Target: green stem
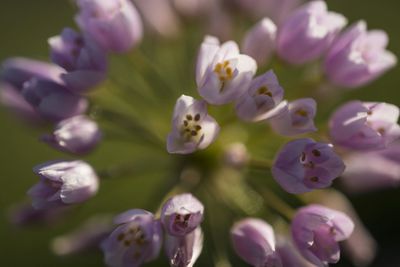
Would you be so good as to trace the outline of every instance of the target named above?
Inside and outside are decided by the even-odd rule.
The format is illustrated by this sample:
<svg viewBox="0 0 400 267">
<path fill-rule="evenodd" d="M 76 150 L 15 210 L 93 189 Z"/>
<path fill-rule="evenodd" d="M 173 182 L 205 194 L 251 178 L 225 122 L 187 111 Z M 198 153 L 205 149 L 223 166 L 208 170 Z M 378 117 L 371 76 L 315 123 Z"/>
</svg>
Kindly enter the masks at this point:
<svg viewBox="0 0 400 267">
<path fill-rule="evenodd" d="M 262 170 L 268 170 L 268 171 L 272 168 L 273 164 L 274 163 L 270 160 L 266 159 L 259 159 L 251 158 L 248 164 L 250 168 L 252 168 Z"/>
</svg>

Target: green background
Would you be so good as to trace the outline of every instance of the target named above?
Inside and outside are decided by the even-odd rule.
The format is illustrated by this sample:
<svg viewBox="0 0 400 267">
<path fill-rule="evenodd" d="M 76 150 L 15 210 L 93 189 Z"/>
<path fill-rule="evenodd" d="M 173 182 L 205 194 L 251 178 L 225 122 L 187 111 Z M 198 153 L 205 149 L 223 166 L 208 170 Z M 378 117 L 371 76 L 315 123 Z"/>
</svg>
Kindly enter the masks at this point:
<svg viewBox="0 0 400 267">
<path fill-rule="evenodd" d="M 1 266 L 17 267 L 24 266 L 40 267 L 53 266 L 102 266 L 102 256 L 92 254 L 67 258 L 54 257 L 49 250 L 49 239 L 74 227 L 95 212 L 106 213 L 119 211 L 133 207 L 148 207 L 147 201 L 156 195 L 142 194 L 142 192 L 152 192 L 152 187 L 161 182 L 162 176 L 156 173 L 144 180 L 139 178 L 121 181 L 105 181 L 96 199 L 76 210 L 71 218 L 55 226 L 42 228 L 19 229 L 9 224 L 7 218 L 10 205 L 24 200 L 26 191 L 36 180 L 31 171 L 33 165 L 57 158 L 69 158 L 58 153 L 37 141 L 39 133 L 9 117 L 4 109 L 0 109 L 0 190 L 0 244 Z M 11 56 L 23 56 L 46 60 L 48 56 L 47 38 L 58 34 L 63 27 L 68 26 L 74 27 L 73 17 L 75 10 L 68 1 L 54 0 L 3 0 L 0 7 L 0 61 Z M 400 190 L 389 190 L 351 198 L 353 202 L 367 226 L 381 245 L 380 254 L 374 266 L 400 266 L 400 242 L 399 217 Z M 346 15 L 351 22 L 361 19 L 367 20 L 370 28 L 386 29 L 390 37 L 390 50 L 400 56 L 400 21 L 399 14 L 400 2 L 396 0 L 367 1 L 363 0 L 329 0 L 330 8 Z M 400 75 L 397 67 L 378 81 L 361 90 L 347 93 L 347 98 L 374 101 L 385 101 L 400 105 L 399 93 Z M 122 143 L 106 142 L 89 160 L 99 166 L 111 163 L 114 159 L 111 152 L 118 146 L 119 158 L 126 156 L 133 160 L 139 160 L 147 153 L 140 145 Z M 167 266 L 165 262 L 154 266 Z M 349 266 L 344 260 L 340 265 Z M 118 210 L 113 209 L 117 206 Z"/>
</svg>

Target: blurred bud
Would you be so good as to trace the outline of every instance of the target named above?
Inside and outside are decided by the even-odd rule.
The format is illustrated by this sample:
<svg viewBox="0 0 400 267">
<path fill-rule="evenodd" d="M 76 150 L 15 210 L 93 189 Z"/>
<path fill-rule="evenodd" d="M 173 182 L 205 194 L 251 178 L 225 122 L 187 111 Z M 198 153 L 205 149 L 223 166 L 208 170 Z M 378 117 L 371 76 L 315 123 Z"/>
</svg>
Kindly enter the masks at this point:
<svg viewBox="0 0 400 267">
<path fill-rule="evenodd" d="M 304 259 L 297 250 L 292 243 L 292 241 L 287 238 L 279 237 L 278 236 L 277 246 L 276 250 L 281 260 L 282 264 L 283 267 L 314 267 L 317 266 L 313 264 Z"/>
<path fill-rule="evenodd" d="M 315 100 L 311 98 L 301 98 L 303 99 L 298 99 L 289 103 L 287 101 L 283 101 L 278 105 L 270 112 L 273 114 L 268 121 L 272 129 L 278 134 L 286 136 L 290 136 L 308 133 L 312 132 L 317 131 L 314 123 L 314 119 L 316 115 L 317 104 Z"/>
<path fill-rule="evenodd" d="M 79 93 L 85 92 L 93 87 L 97 85 L 105 79 L 107 67 L 107 61 L 105 52 L 99 47 L 89 38 L 84 36 L 69 28 L 65 28 L 62 32 L 60 36 L 56 36 L 49 39 L 49 43 L 51 48 L 51 58 L 53 62 L 61 66 L 69 72 L 62 75 L 62 77 L 68 88 L 73 91 Z"/>
<path fill-rule="evenodd" d="M 142 15 L 144 21 L 146 26 L 153 32 L 163 37 L 175 37 L 179 33 L 180 29 L 180 22 L 175 11 L 173 9 L 169 1 L 163 0 L 133 0 Z"/>
<path fill-rule="evenodd" d="M 161 215 L 161 221 L 167 233 L 173 236 L 183 236 L 193 231 L 199 226 L 203 219 L 204 207 L 202 203 L 196 198 L 192 194 L 186 193 L 172 197 L 163 205 Z"/>
<path fill-rule="evenodd" d="M 287 18 L 279 28 L 277 39 L 277 51 L 280 57 L 289 63 L 299 65 L 315 60 L 322 56 L 327 50 L 335 37 L 347 23 L 345 16 L 332 12 L 328 12 L 325 1 L 317 1 L 312 1 L 302 6 Z"/>
<path fill-rule="evenodd" d="M 61 77 L 66 71 L 60 67 L 56 65 L 40 61 L 25 58 L 21 58 L 10 58 L 3 62 L 1 72 L 0 79 L 1 81 L 12 85 L 18 91 L 22 90 L 24 83 L 28 81 L 33 78 L 48 80 L 60 83 L 62 83 Z"/>
<path fill-rule="evenodd" d="M 201 228 L 197 227 L 194 231 L 186 235 L 181 237 L 173 236 L 167 234 L 165 246 L 166 253 L 170 263 L 170 267 L 192 267 L 201 253 L 203 246 L 203 234 Z"/>
<path fill-rule="evenodd" d="M 136 9 L 130 0 L 78 0 L 77 3 L 80 9 L 79 13 L 76 17 L 76 21 L 84 33 L 92 37 L 100 46 L 108 51 L 115 52 L 126 52 L 133 48 L 142 39 L 142 24 L 141 19 Z"/>
<path fill-rule="evenodd" d="M 260 266 L 273 267 L 281 267 L 282 265 L 278 254 L 275 249 L 275 237 L 274 232 L 271 226 L 262 220 L 254 218 L 247 218 L 235 223 L 230 230 L 232 244 L 235 251 L 239 257 L 249 264 L 256 267 Z"/>
<path fill-rule="evenodd" d="M 84 202 L 95 195 L 98 189 L 98 177 L 90 165 L 82 161 L 60 161 L 58 162 L 49 162 L 39 165 L 34 168 L 34 173 L 40 177 L 40 182 L 28 190 L 28 195 L 32 198 L 33 206 L 38 209 L 43 209 Z"/>
<path fill-rule="evenodd" d="M 400 186 L 400 144 L 398 143 L 389 145 L 391 146 L 383 150 L 366 153 L 353 153 L 345 157 L 346 169 L 342 176 L 341 181 L 349 192 L 354 193 L 363 193 L 376 190 L 388 188 L 392 188 Z M 370 164 L 366 164 L 367 161 Z"/>
<path fill-rule="evenodd" d="M 152 213 L 143 210 L 133 209 L 118 215 L 114 220 L 114 222 L 117 226 L 115 230 L 105 239 L 101 246 L 105 256 L 105 261 L 108 266 L 115 267 L 121 267 L 140 266 L 143 264 L 153 260 L 158 257 L 162 243 L 162 230 L 160 222 L 154 219 L 154 217 Z"/>
<path fill-rule="evenodd" d="M 65 86 L 48 80 L 41 80 L 34 78 L 25 83 L 22 92 L 22 94 L 26 101 L 33 106 L 36 111 L 44 118 L 53 121 L 58 121 L 84 113 L 88 106 L 88 102 L 85 98 L 70 92 Z"/>
<path fill-rule="evenodd" d="M 247 163 L 249 159 L 249 157 L 247 149 L 245 145 L 241 143 L 233 143 L 228 146 L 225 150 L 224 157 L 224 162 L 229 166 L 235 168 L 239 168 L 244 167 Z"/>
<path fill-rule="evenodd" d="M 288 193 L 299 194 L 309 192 L 315 189 L 319 189 L 329 187 L 335 179 L 343 173 L 345 166 L 342 160 L 334 151 L 332 145 L 323 143 L 318 143 L 311 139 L 298 139 L 287 143 L 278 153 L 274 161 L 272 172 L 274 178 Z"/>
<path fill-rule="evenodd" d="M 275 24 L 268 18 L 264 18 L 259 22 L 247 31 L 242 43 L 242 51 L 256 60 L 257 64 L 260 66 L 267 64 L 271 56 L 275 49 L 275 45 L 276 33 L 277 29 Z"/>
<path fill-rule="evenodd" d="M 203 16 L 210 12 L 212 8 L 216 6 L 216 1 L 214 0 L 172 0 L 173 5 L 176 10 L 182 15 L 186 17 L 196 17 Z"/>
<path fill-rule="evenodd" d="M 329 79 L 336 85 L 347 88 L 354 88 L 363 86 L 371 82 L 393 67 L 397 64 L 397 59 L 395 55 L 386 49 L 389 39 L 386 32 L 379 30 L 367 31 L 367 27 L 365 21 L 360 21 L 351 27 L 337 38 L 331 47 L 325 59 L 325 71 Z"/>
<path fill-rule="evenodd" d="M 110 234 L 112 229 L 112 225 L 110 216 L 106 215 L 98 215 L 91 218 L 83 224 L 80 228 L 73 231 L 64 235 L 54 238 L 51 243 L 51 248 L 54 253 L 59 256 L 67 256 L 81 253 L 89 250 L 96 249 L 100 249 L 100 243 Z"/>
<path fill-rule="evenodd" d="M 30 104 L 24 99 L 19 90 L 15 88 L 10 84 L 4 83 L 0 83 L 0 103 L 10 110 L 16 117 L 25 121 L 33 124 L 42 122 L 42 120 L 40 116 Z"/>
<path fill-rule="evenodd" d="M 350 101 L 339 107 L 330 118 L 329 129 L 330 127 L 330 137 L 335 144 L 351 149 L 360 150 L 376 150 L 385 148 L 400 137 L 400 126 L 397 122 L 399 117 L 399 108 L 391 104 L 379 102 L 372 102 Z"/>
<path fill-rule="evenodd" d="M 85 154 L 90 152 L 94 149 L 101 139 L 101 132 L 96 122 L 85 116 L 77 116 L 64 120 L 58 123 L 54 132 L 50 135 L 46 135 L 42 136 L 41 140 L 47 143 L 53 147 L 59 150 L 69 152 L 75 154 Z"/>
<path fill-rule="evenodd" d="M 348 239 L 354 230 L 354 224 L 350 218 L 344 213 L 330 209 L 320 205 L 309 205 L 298 210 L 293 219 L 291 227 L 293 240 L 300 253 L 308 260 L 318 266 L 325 266 L 331 263 L 337 263 L 340 258 L 340 248 L 338 242 Z"/>
</svg>

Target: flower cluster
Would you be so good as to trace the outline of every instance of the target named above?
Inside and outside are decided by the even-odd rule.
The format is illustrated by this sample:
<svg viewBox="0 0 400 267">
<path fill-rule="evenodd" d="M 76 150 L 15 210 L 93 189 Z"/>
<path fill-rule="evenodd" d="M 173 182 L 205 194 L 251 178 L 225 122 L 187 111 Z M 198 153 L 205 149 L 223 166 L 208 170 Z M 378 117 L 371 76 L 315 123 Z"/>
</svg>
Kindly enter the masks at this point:
<svg viewBox="0 0 400 267">
<path fill-rule="evenodd" d="M 106 264 L 113 267 L 140 266 L 157 259 L 163 244 L 171 267 L 192 267 L 200 256 L 203 246 L 203 232 L 200 226 L 203 220 L 209 221 L 205 241 L 214 241 L 213 248 L 225 258 L 226 244 L 220 245 L 230 233 L 222 231 L 231 228 L 230 236 L 233 249 L 243 261 L 255 267 L 322 266 L 338 262 L 340 258 L 339 242 L 345 241 L 351 247 L 359 245 L 351 235 L 362 223 L 347 205 L 327 208 L 320 194 L 337 193 L 331 186 L 336 178 L 343 176 L 343 185 L 350 191 L 361 191 L 399 184 L 399 108 L 393 104 L 352 100 L 334 110 L 328 123 L 318 121 L 318 113 L 327 101 L 318 92 L 323 85 L 354 89 L 371 82 L 396 65 L 397 58 L 386 49 L 388 38 L 384 31 L 367 31 L 365 22 L 358 22 L 346 29 L 347 20 L 343 15 L 329 11 L 324 1 L 316 0 L 299 5 L 299 1 L 235 1 L 235 7 L 262 19 L 242 35 L 241 50 L 235 41 L 220 42 L 224 37 L 212 25 L 216 18 L 220 27 L 231 17 L 222 1 L 159 1 L 155 0 L 135 1 L 139 12 L 129 0 L 76 0 L 79 11 L 75 19 L 81 32 L 66 27 L 59 35 L 49 39 L 51 63 L 22 58 L 10 58 L 3 63 L 1 75 L 1 101 L 20 117 L 36 124 L 47 122 L 55 124 L 53 132 L 41 135 L 40 140 L 59 151 L 80 156 L 92 153 L 102 139 L 109 137 L 101 130 L 102 119 L 113 126 L 113 134 L 128 131 L 128 135 L 140 136 L 141 145 L 167 149 L 167 163 L 173 162 L 173 187 L 162 191 L 168 198 L 155 213 L 142 209 L 131 209 L 115 217 L 113 226 L 109 223 L 93 225 L 53 243 L 53 250 L 61 256 L 101 244 Z M 135 92 L 138 106 L 135 115 L 125 116 L 121 110 L 133 110 L 137 107 L 129 101 L 129 92 L 123 91 L 119 100 L 110 104 L 125 103 L 109 112 L 98 98 L 109 74 L 109 59 L 113 54 L 128 53 L 143 37 L 142 13 L 144 26 L 165 37 L 178 33 L 179 17 L 175 13 L 185 18 L 209 17 L 206 34 L 198 51 L 192 84 L 196 86 L 199 99 L 172 90 L 172 102 L 176 100 L 169 134 L 163 130 L 165 108 L 173 109 L 163 88 L 168 86 L 167 71 L 141 54 L 133 64 L 146 66 L 135 71 L 133 88 L 144 85 L 144 92 Z M 22 225 L 30 222 L 47 222 L 64 209 L 89 200 L 97 193 L 100 179 L 130 174 L 139 169 L 131 164 L 98 170 L 81 160 L 59 160 L 45 163 L 33 168 L 40 181 L 28 191 L 34 210 L 25 208 L 14 213 L 15 221 Z M 297 81 L 292 91 L 284 73 L 294 65 L 298 68 L 318 68 L 317 81 Z M 260 145 L 266 139 L 273 151 L 257 158 Z M 285 200 L 296 194 L 303 207 L 292 208 Z M 254 169 L 262 170 L 262 183 L 258 183 Z M 152 159 L 147 165 L 157 170 L 157 161 Z M 277 11 L 269 18 L 263 8 Z M 156 96 L 157 100 L 145 102 L 150 96 Z M 265 176 L 271 176 L 276 182 L 266 181 Z M 119 82 L 109 86 L 122 87 Z M 366 161 L 375 163 L 365 167 Z M 232 224 L 239 217 L 247 217 Z M 144 72 L 150 68 L 150 76 Z"/>
</svg>

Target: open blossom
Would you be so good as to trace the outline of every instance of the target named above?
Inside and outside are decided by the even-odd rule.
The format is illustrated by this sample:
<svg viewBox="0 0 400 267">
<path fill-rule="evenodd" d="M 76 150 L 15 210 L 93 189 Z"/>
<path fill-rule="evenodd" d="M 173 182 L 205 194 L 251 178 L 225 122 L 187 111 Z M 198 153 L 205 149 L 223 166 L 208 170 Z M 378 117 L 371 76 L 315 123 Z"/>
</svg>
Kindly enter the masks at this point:
<svg viewBox="0 0 400 267">
<path fill-rule="evenodd" d="M 130 0 L 78 0 L 77 3 L 80 9 L 79 13 L 76 17 L 76 21 L 84 33 L 90 35 L 100 46 L 109 51 L 116 52 L 127 52 L 137 44 L 142 39 L 142 23 L 138 12 Z"/>
<path fill-rule="evenodd" d="M 165 243 L 165 248 L 167 256 L 170 262 L 170 267 L 192 267 L 201 253 L 203 246 L 203 233 L 200 227 L 197 227 L 194 231 L 184 236 L 180 237 L 172 236 L 167 234 Z"/>
<path fill-rule="evenodd" d="M 70 90 L 81 93 L 95 86 L 105 79 L 107 67 L 107 61 L 105 52 L 92 40 L 86 36 L 86 37 L 69 28 L 66 28 L 62 31 L 61 35 L 50 38 L 48 42 L 51 48 L 51 57 L 52 61 L 67 70 L 69 72 L 62 74 L 62 78 Z"/>
<path fill-rule="evenodd" d="M 255 59 L 258 65 L 263 65 L 267 63 L 275 49 L 275 43 L 277 27 L 269 18 L 264 18 L 255 25 L 250 29 L 249 29 L 244 38 L 242 44 L 242 52 L 250 56 Z"/>
<path fill-rule="evenodd" d="M 280 57 L 291 64 L 303 64 L 317 59 L 323 55 L 327 50 L 336 36 L 347 23 L 347 21 L 344 16 L 333 12 L 328 12 L 326 2 L 317 0 L 305 4 L 288 17 L 278 29 L 277 44 L 277 50 Z"/>
<path fill-rule="evenodd" d="M 31 80 L 25 83 L 22 92 L 24 98 L 36 111 L 39 115 L 46 119 L 53 121 L 58 121 L 84 113 L 88 106 L 88 102 L 84 97 L 74 94 L 61 84 L 48 80 L 33 78 Z"/>
<path fill-rule="evenodd" d="M 239 99 L 236 104 L 236 112 L 239 118 L 246 121 L 259 121 L 268 119 L 275 115 L 274 108 L 282 101 L 284 92 L 278 81 L 276 76 L 272 70 L 253 79 L 248 90 Z"/>
<path fill-rule="evenodd" d="M 318 143 L 311 139 L 297 139 L 286 144 L 278 153 L 274 161 L 272 172 L 274 178 L 287 192 L 297 194 L 308 192 L 317 189 L 329 187 L 332 183 L 332 181 L 343 173 L 345 166 L 341 159 L 333 150 L 332 144 Z"/>
<path fill-rule="evenodd" d="M 199 93 L 208 103 L 216 105 L 226 104 L 234 101 L 243 94 L 248 87 L 256 71 L 257 67 L 255 60 L 248 56 L 239 53 L 238 45 L 234 41 L 229 41 L 221 45 L 216 37 L 207 36 L 201 45 L 197 60 L 196 75 L 196 81 Z"/>
<path fill-rule="evenodd" d="M 400 127 L 397 123 L 399 116 L 399 108 L 394 105 L 386 103 L 353 101 L 350 101 L 338 108 L 331 117 L 329 125 L 331 138 L 334 143 L 351 149 L 362 150 L 375 150 L 385 148 L 394 141 L 400 138 Z"/>
<path fill-rule="evenodd" d="M 383 150 L 376 151 L 365 153 L 366 152 L 361 153 L 357 152 L 349 155 L 344 159 L 346 163 L 346 169 L 342 176 L 341 182 L 343 183 L 347 190 L 353 193 L 360 193 L 382 189 L 387 188 L 391 188 L 400 186 L 400 143 L 395 143 Z"/>
<path fill-rule="evenodd" d="M 54 81 L 55 82 L 62 83 L 61 75 L 65 73 L 64 69 L 56 65 L 41 61 L 25 58 L 18 57 L 14 58 L 10 58 L 4 61 L 2 64 L 0 79 L 3 82 L 12 85 L 16 90 L 21 91 L 25 82 L 26 82 L 33 78 L 36 78 Z"/>
<path fill-rule="evenodd" d="M 62 121 L 57 124 L 54 132 L 50 135 L 46 135 L 42 136 L 41 140 L 47 143 L 53 147 L 59 150 L 68 152 L 76 154 L 84 154 L 89 152 L 95 148 L 95 147 L 101 139 L 101 132 L 96 122 L 85 116 L 76 116 Z"/>
<path fill-rule="evenodd" d="M 303 98 L 291 102 L 283 101 L 273 110 L 272 109 L 271 114 L 273 114 L 268 121 L 272 129 L 277 133 L 286 136 L 290 136 L 313 132 L 317 130 L 314 124 L 314 118 L 316 115 L 316 103 L 314 99 L 310 98 Z"/>
<path fill-rule="evenodd" d="M 324 64 L 326 73 L 331 82 L 339 86 L 347 88 L 354 88 L 362 86 L 380 77 L 383 73 L 392 68 L 396 65 L 397 59 L 395 55 L 386 49 L 388 42 L 388 36 L 384 31 L 378 30 L 367 31 L 367 27 L 365 21 L 361 21 L 356 23 L 336 39 L 326 56 Z"/>
<path fill-rule="evenodd" d="M 40 177 L 40 181 L 28 191 L 28 194 L 32 199 L 34 207 L 39 209 L 56 207 L 66 205 L 84 202 L 97 193 L 99 181 L 96 174 L 90 165 L 82 161 L 60 161 L 56 162 L 49 162 L 39 165 L 34 168 L 34 172 Z"/>
<path fill-rule="evenodd" d="M 174 236 L 183 236 L 195 230 L 199 226 L 203 219 L 204 207 L 202 203 L 196 198 L 192 194 L 186 193 L 185 194 L 177 195 L 169 199 L 163 206 L 161 214 L 161 221 L 167 233 Z"/>
<path fill-rule="evenodd" d="M 293 219 L 292 222 L 291 228 L 293 240 L 301 254 L 308 260 L 318 266 L 326 266 L 330 263 L 337 263 L 340 258 L 340 248 L 338 242 L 348 239 L 352 233 L 354 228 L 354 224 L 350 218 L 344 213 L 330 209 L 320 205 L 309 205 L 298 210 Z"/>
<path fill-rule="evenodd" d="M 117 216 L 114 220 L 114 222 L 117 226 L 116 228 L 101 245 L 103 251 L 105 256 L 105 261 L 108 266 L 115 267 L 138 267 L 158 257 L 162 243 L 162 229 L 159 221 L 155 219 L 153 214 L 144 210 L 134 209 L 125 212 Z"/>
<path fill-rule="evenodd" d="M 199 101 L 189 96 L 182 95 L 177 101 L 175 106 L 172 123 L 172 130 L 168 136 L 167 141 L 167 149 L 169 153 L 187 154 L 192 153 L 199 149 L 204 149 L 210 145 L 216 138 L 219 132 L 219 127 L 216 121 L 212 117 L 207 114 L 207 104 L 203 101 Z"/>
<path fill-rule="evenodd" d="M 271 226 L 262 220 L 255 218 L 247 218 L 233 224 L 230 232 L 232 244 L 235 251 L 241 259 L 242 259 L 247 263 L 255 267 L 278 267 L 282 266 L 279 256 L 276 251 L 276 245 L 274 232 Z"/>
</svg>

